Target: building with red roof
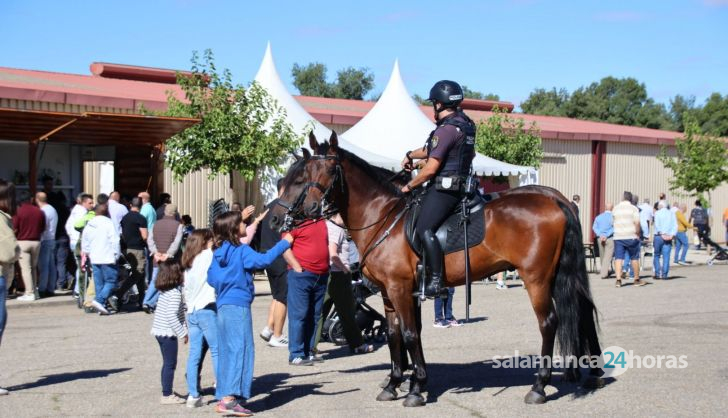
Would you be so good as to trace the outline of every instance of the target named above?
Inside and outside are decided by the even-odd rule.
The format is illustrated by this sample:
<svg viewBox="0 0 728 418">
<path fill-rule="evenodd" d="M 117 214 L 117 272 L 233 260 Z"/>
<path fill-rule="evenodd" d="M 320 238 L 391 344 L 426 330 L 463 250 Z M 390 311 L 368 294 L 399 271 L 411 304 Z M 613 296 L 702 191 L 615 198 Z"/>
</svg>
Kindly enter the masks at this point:
<svg viewBox="0 0 728 418">
<path fill-rule="evenodd" d="M 92 63 L 89 75 L 61 73 L 0 67 L 0 143 L 3 149 L 0 156 L 0 178 L 22 178 L 28 167 L 29 137 L 21 135 L 17 125 L 35 125 L 50 118 L 62 126 L 64 120 L 77 119 L 85 126 L 94 126 L 89 122 L 93 115 L 136 115 L 141 107 L 153 110 L 165 109 L 167 95 L 171 93 L 181 98 L 183 93 L 175 83 L 177 71 L 173 70 L 104 63 Z M 577 194 L 582 197 L 581 223 L 587 237 L 593 218 L 603 209 L 605 202 L 617 202 L 623 190 L 629 190 L 642 198 L 656 198 L 660 192 L 669 192 L 669 173 L 656 158 L 662 146 L 674 153 L 674 140 L 681 133 L 558 117 L 511 113 L 509 117 L 520 118 L 537 128 L 543 141 L 545 157 L 540 168 L 540 183 L 557 188 L 568 197 Z M 83 140 L 75 141 L 62 129 L 48 136 L 41 142 L 39 170 L 54 173 L 72 195 L 83 190 L 91 192 L 98 190 L 92 161 L 115 161 L 116 188 L 128 193 L 143 190 L 170 192 L 182 211 L 191 214 L 196 224 L 206 224 L 207 201 L 223 197 L 229 202 L 237 197 L 229 185 L 240 181 L 225 176 L 210 182 L 205 172 L 191 174 L 183 182 L 174 183 L 170 171 L 165 170 L 159 160 L 158 138 L 145 144 L 141 137 L 151 135 L 149 128 L 137 127 L 135 147 L 126 147 L 104 141 L 107 135 L 98 130 L 98 141 L 87 131 Z M 362 119 L 373 106 L 374 102 L 301 96 L 295 96 L 299 103 L 316 119 L 341 134 Z M 466 100 L 462 107 L 476 121 L 490 118 L 494 106 L 511 111 L 514 105 L 507 102 Z M 714 208 L 728 207 L 728 186 L 724 185 L 714 193 Z M 159 122 L 167 128 L 165 136 L 186 126 L 181 121 Z M 112 122 L 97 122 L 97 129 L 111 128 Z M 432 119 L 432 109 L 423 105 L 422 111 Z M 718 225 L 721 210 L 716 210 L 714 224 Z M 722 234 L 715 228 L 714 238 L 722 240 Z M 667 197 L 671 203 L 688 199 Z M 109 116 L 94 116 L 106 120 Z M 37 135 L 30 131 L 23 135 Z"/>
</svg>

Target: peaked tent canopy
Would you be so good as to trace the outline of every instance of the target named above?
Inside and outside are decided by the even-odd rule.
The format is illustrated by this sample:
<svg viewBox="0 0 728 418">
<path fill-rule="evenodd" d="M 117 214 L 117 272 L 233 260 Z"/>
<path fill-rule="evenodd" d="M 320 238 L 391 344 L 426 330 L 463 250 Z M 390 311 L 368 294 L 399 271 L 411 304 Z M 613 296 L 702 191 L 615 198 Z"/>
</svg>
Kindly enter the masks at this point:
<svg viewBox="0 0 728 418">
<path fill-rule="evenodd" d="M 367 150 L 375 150 L 392 159 L 399 160 L 410 150 L 414 149 L 419 144 L 423 144 L 430 133 L 436 126 L 422 111 L 412 98 L 407 90 L 401 77 L 398 60 L 395 60 L 394 67 L 388 83 L 384 91 L 374 107 L 355 125 L 341 136 L 345 140 Z M 478 153 L 473 161 L 473 167 L 476 174 L 490 176 L 502 175 L 507 176 L 525 175 L 535 172 L 533 168 L 513 165 L 490 158 Z"/>
<path fill-rule="evenodd" d="M 312 128 L 314 134 L 319 141 L 328 140 L 331 135 L 331 130 L 319 122 L 308 113 L 288 91 L 281 79 L 274 63 L 270 43 L 268 43 L 263 60 L 255 77 L 255 81 L 265 88 L 268 92 L 286 112 L 286 119 L 293 127 L 294 131 L 302 133 Z M 360 147 L 341 138 L 339 142 L 341 147 L 356 154 L 363 159 L 373 165 L 389 169 L 396 169 L 399 165 L 399 160 L 386 157 Z M 307 142 L 304 146 L 308 148 Z"/>
</svg>

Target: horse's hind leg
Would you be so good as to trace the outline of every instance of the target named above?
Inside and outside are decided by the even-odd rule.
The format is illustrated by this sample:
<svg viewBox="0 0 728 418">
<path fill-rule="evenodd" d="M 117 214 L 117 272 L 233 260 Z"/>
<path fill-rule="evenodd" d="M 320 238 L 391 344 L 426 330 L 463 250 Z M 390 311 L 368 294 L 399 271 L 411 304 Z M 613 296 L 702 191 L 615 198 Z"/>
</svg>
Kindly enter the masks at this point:
<svg viewBox="0 0 728 418">
<path fill-rule="evenodd" d="M 391 369 L 387 383 L 383 388 L 382 392 L 375 398 L 379 401 L 388 401 L 395 400 L 397 396 L 396 388 L 402 383 L 404 368 L 406 368 L 407 358 L 400 323 L 396 313 L 393 308 L 390 300 L 385 296 L 383 290 L 383 296 L 385 307 L 385 314 L 388 326 L 387 330 L 388 346 L 390 351 L 391 363 Z"/>
<path fill-rule="evenodd" d="M 552 373 L 552 360 L 556 331 L 558 324 L 558 320 L 551 296 L 550 288 L 547 281 L 543 281 L 535 284 L 531 278 L 535 276 L 523 272 L 522 277 L 527 286 L 527 290 L 533 307 L 537 317 L 540 331 L 542 336 L 542 346 L 541 353 L 536 381 L 524 399 L 527 404 L 541 404 L 546 402 L 545 387 L 549 384 Z"/>
</svg>

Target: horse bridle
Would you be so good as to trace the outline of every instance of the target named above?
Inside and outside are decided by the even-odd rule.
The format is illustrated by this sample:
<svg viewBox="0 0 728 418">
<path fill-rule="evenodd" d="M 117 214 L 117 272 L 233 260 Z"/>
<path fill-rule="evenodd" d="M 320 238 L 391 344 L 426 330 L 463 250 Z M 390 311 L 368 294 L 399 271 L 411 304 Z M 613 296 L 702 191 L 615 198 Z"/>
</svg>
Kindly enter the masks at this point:
<svg viewBox="0 0 728 418">
<path fill-rule="evenodd" d="M 321 192 L 322 196 L 319 204 L 321 208 L 321 215 L 315 219 L 326 218 L 333 214 L 332 205 L 327 201 L 338 180 L 341 184 L 341 191 L 344 191 L 343 175 L 339 157 L 335 155 L 321 155 L 319 156 L 311 156 L 309 160 L 332 160 L 336 162 L 334 174 L 330 186 L 324 187 L 320 182 L 308 182 L 303 185 L 303 189 L 291 204 L 278 198 L 277 204 L 283 207 L 287 210 L 284 216 L 284 221 L 281 230 L 289 230 L 301 224 L 307 220 L 313 220 L 310 218 L 306 218 L 302 206 L 308 195 L 310 188 L 313 187 L 317 189 Z"/>
</svg>

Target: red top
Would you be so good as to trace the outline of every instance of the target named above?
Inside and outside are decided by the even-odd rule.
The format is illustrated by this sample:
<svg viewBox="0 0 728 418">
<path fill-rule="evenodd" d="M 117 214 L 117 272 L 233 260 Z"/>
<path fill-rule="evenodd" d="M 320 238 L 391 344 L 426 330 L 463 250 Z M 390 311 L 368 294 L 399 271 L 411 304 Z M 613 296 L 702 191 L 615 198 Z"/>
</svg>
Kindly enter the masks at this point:
<svg viewBox="0 0 728 418">
<path fill-rule="evenodd" d="M 329 268 L 328 231 L 325 220 L 319 220 L 317 221 L 308 221 L 301 227 L 295 229 L 290 232 L 294 239 L 291 249 L 294 255 L 303 269 L 316 274 L 328 274 Z"/>
<path fill-rule="evenodd" d="M 13 218 L 13 228 L 16 233 L 16 239 L 19 241 L 40 241 L 40 239 L 45 227 L 45 217 L 41 209 L 34 205 L 29 203 L 22 203 L 17 209 L 16 215 Z"/>
</svg>

